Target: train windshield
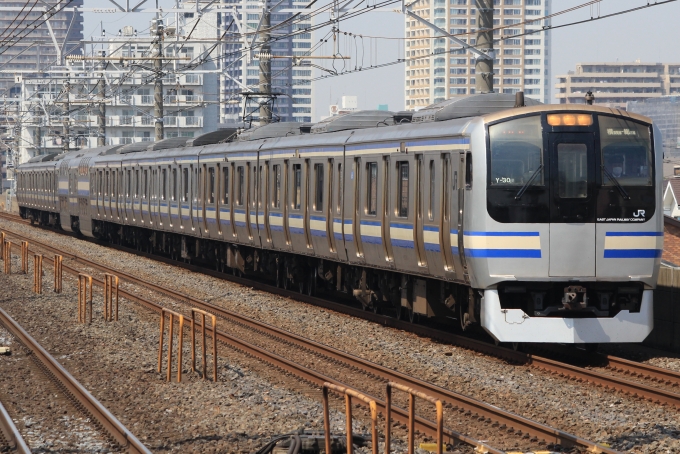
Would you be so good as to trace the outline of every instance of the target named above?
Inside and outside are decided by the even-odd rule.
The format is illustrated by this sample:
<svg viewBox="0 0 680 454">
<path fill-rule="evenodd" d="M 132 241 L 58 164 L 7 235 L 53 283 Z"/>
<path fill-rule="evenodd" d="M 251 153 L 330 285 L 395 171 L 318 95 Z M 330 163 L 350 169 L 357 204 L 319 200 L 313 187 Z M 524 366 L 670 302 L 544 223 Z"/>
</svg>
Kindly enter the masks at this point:
<svg viewBox="0 0 680 454">
<path fill-rule="evenodd" d="M 615 185 L 614 178 L 621 186 L 652 186 L 652 155 L 649 127 L 619 118 L 600 115 L 599 120 L 603 168 L 602 182 L 606 185 Z"/>
<path fill-rule="evenodd" d="M 497 124 L 489 127 L 491 150 L 490 156 L 491 178 L 490 184 L 497 187 L 520 186 L 528 185 L 533 186 L 544 186 L 543 149 L 543 141 L 540 116 L 533 116 Z"/>
</svg>

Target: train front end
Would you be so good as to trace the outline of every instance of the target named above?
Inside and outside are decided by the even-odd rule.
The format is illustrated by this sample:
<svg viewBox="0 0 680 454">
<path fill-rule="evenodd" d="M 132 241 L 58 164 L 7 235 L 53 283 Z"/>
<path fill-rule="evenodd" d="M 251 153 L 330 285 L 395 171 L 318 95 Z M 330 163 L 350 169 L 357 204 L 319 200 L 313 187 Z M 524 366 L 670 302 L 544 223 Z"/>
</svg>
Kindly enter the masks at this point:
<svg viewBox="0 0 680 454">
<path fill-rule="evenodd" d="M 485 116 L 473 136 L 473 150 L 482 143 L 486 152 L 485 165 L 477 165 L 474 175 L 476 182 L 484 181 L 484 191 L 471 191 L 473 215 L 465 218 L 464 246 L 473 285 L 482 294 L 480 316 L 482 326 L 499 342 L 599 343 L 643 341 L 653 328 L 652 302 L 663 246 L 663 213 L 661 201 L 662 163 L 660 135 L 648 118 L 613 109 L 585 106 L 542 106 L 516 109 Z"/>
</svg>

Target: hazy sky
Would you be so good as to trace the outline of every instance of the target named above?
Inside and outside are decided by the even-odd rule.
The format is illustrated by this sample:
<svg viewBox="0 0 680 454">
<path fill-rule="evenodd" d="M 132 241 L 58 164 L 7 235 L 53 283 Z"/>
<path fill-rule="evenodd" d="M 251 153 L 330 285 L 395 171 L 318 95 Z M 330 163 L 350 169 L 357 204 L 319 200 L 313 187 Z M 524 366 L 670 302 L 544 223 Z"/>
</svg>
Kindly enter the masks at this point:
<svg viewBox="0 0 680 454">
<path fill-rule="evenodd" d="M 680 0 L 623 15 L 551 31 L 553 80 L 549 84 L 554 87 L 554 76 L 575 69 L 575 63 L 593 61 L 633 61 L 639 59 L 644 62 L 680 62 L 680 28 L 677 23 L 680 16 Z M 374 109 L 379 104 L 388 104 L 391 111 L 404 109 L 404 63 L 388 67 L 335 77 L 315 82 L 315 121 L 321 115 L 328 115 L 328 104 L 339 102 L 341 95 L 357 95 L 361 109 Z M 403 40 L 349 38 L 343 34 L 340 44 L 340 52 L 353 58 L 344 66 L 349 69 L 392 61 L 403 56 Z M 401 5 L 397 3 L 378 11 L 373 11 L 340 23 L 341 31 L 361 35 L 401 38 L 405 35 L 403 14 L 391 11 Z M 115 33 L 125 25 L 132 25 L 140 29 L 146 28 L 151 17 L 143 14 L 117 14 L 85 13 L 85 36 L 100 35 L 100 21 L 104 22 L 105 31 Z M 652 3 L 647 0 L 602 0 L 599 7 L 599 16 Z M 586 7 L 579 10 L 561 15 L 553 19 L 553 26 L 591 18 L 591 7 Z M 582 4 L 587 0 L 552 0 L 553 14 Z M 107 0 L 85 0 L 85 6 L 107 8 L 111 5 Z M 314 55 L 332 55 L 333 51 L 330 40 Z M 332 69 L 331 61 L 316 60 L 312 63 Z M 319 41 L 329 30 L 315 31 L 315 41 Z M 318 22 L 329 20 L 328 13 L 317 15 Z M 159 0 L 160 6 L 171 6 L 170 0 Z M 313 8 L 326 4 L 330 0 L 320 0 Z M 336 71 L 342 68 L 342 63 L 335 63 Z M 371 6 L 376 0 L 367 0 Z M 153 0 L 143 6 L 153 5 Z M 317 74 L 327 74 L 317 69 Z M 593 13 L 598 16 L 597 8 Z"/>
</svg>

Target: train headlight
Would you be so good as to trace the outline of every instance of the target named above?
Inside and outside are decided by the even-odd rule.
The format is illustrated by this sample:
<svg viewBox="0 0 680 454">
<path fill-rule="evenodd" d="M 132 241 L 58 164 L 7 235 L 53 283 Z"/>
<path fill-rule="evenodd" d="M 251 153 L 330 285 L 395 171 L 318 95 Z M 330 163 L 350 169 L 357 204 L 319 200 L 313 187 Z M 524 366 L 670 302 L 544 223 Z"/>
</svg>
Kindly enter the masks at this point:
<svg viewBox="0 0 680 454">
<path fill-rule="evenodd" d="M 553 126 L 591 126 L 593 123 L 593 116 L 589 114 L 551 114 L 547 116 L 548 125 Z"/>
</svg>

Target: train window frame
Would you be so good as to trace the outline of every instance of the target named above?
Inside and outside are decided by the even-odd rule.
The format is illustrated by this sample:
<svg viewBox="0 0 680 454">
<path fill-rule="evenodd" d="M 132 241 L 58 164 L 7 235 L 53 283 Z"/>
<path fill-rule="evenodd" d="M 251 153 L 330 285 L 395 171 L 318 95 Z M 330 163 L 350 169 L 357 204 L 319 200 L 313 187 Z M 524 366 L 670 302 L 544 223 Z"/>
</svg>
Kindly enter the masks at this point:
<svg viewBox="0 0 680 454">
<path fill-rule="evenodd" d="M 292 168 L 293 176 L 293 197 L 291 209 L 296 210 L 301 210 L 302 182 L 302 164 L 293 164 Z"/>
<path fill-rule="evenodd" d="M 263 178 L 264 173 L 263 172 L 263 166 L 261 165 L 259 166 L 258 175 L 258 179 L 256 180 L 257 184 L 257 206 L 258 210 L 262 208 L 263 204 L 264 195 L 263 190 L 264 189 Z"/>
<path fill-rule="evenodd" d="M 135 172 L 135 192 L 134 196 L 135 198 L 139 198 L 140 182 L 140 173 L 139 169 L 136 169 Z"/>
<path fill-rule="evenodd" d="M 317 212 L 323 212 L 324 186 L 324 167 L 323 163 L 314 163 L 315 189 L 315 195 L 314 199 L 313 210 Z"/>
<path fill-rule="evenodd" d="M 280 202 L 281 202 L 280 198 L 281 194 L 281 165 L 276 163 L 273 167 L 273 171 L 274 181 L 273 190 L 274 192 L 272 200 L 272 207 L 279 209 L 281 206 Z"/>
<path fill-rule="evenodd" d="M 245 200 L 244 201 L 245 185 L 245 166 L 242 165 L 237 167 L 237 192 L 235 201 L 237 206 L 244 206 Z"/>
<path fill-rule="evenodd" d="M 144 200 L 148 199 L 148 169 L 144 169 L 143 174 L 143 192 L 142 197 Z"/>
<path fill-rule="evenodd" d="M 366 195 L 366 203 L 365 214 L 371 216 L 377 216 L 378 194 L 378 164 L 376 161 L 366 162 L 366 175 L 367 177 L 366 182 L 367 186 Z"/>
<path fill-rule="evenodd" d="M 225 165 L 222 169 L 222 179 L 223 183 L 222 200 L 223 204 L 228 205 L 229 203 L 229 167 Z"/>
<path fill-rule="evenodd" d="M 631 119 L 618 117 L 607 115 L 598 115 L 598 122 L 597 122 L 600 140 L 600 160 L 602 167 L 599 172 L 602 186 L 607 187 L 617 186 L 609 177 L 607 173 L 615 177 L 617 183 L 624 187 L 650 187 L 654 185 L 655 178 L 654 159 L 653 152 L 654 148 L 653 141 L 653 134 L 649 125 L 635 121 Z M 629 154 L 633 147 L 630 140 L 627 140 L 626 147 L 630 150 L 620 149 L 615 149 L 612 155 L 608 156 L 608 148 L 616 145 L 616 138 L 608 140 L 605 131 L 613 130 L 621 129 L 626 131 L 626 136 L 628 139 L 632 135 L 639 135 L 639 131 L 643 131 L 647 134 L 645 146 L 646 165 L 645 168 L 647 181 L 641 184 L 640 177 L 633 177 L 628 175 L 628 170 L 633 171 L 633 166 L 628 164 Z M 617 176 L 613 170 L 611 163 L 616 157 L 620 158 L 622 173 Z M 636 129 L 636 134 L 630 134 L 629 129 L 633 125 Z M 617 121 L 620 123 L 616 125 L 606 123 Z"/>
<path fill-rule="evenodd" d="M 163 168 L 162 170 L 161 168 L 161 200 L 165 201 L 166 199 L 167 201 L 167 169 Z"/>
<path fill-rule="evenodd" d="M 435 185 L 436 179 L 435 161 L 432 158 L 429 163 L 429 193 L 428 216 L 428 221 L 434 221 L 435 213 L 435 209 L 436 187 Z"/>
<path fill-rule="evenodd" d="M 171 196 L 171 200 L 173 201 L 177 201 L 177 169 L 173 167 L 172 171 L 172 175 Z"/>
<path fill-rule="evenodd" d="M 465 163 L 465 190 L 471 190 L 473 185 L 473 157 L 472 152 L 468 151 L 465 156 L 466 156 Z"/>
<path fill-rule="evenodd" d="M 396 216 L 400 218 L 408 218 L 409 214 L 410 190 L 409 183 L 410 185 L 410 170 L 409 161 L 396 161 L 397 173 L 397 193 L 395 198 L 397 203 L 396 210 Z M 405 177 L 407 178 L 404 178 L 404 169 L 406 170 Z"/>
<path fill-rule="evenodd" d="M 336 210 L 337 214 L 342 214 L 342 209 L 344 194 L 343 187 L 344 179 L 343 168 L 343 164 L 340 162 L 337 167 L 338 171 L 338 197 Z"/>
<path fill-rule="evenodd" d="M 132 187 L 132 172 L 129 168 L 126 172 L 127 182 L 127 192 L 126 197 L 129 198 L 131 197 Z"/>
<path fill-rule="evenodd" d="M 215 182 L 216 184 L 215 175 L 215 167 L 208 167 L 208 204 L 214 204 L 216 199 L 215 194 Z"/>
</svg>

